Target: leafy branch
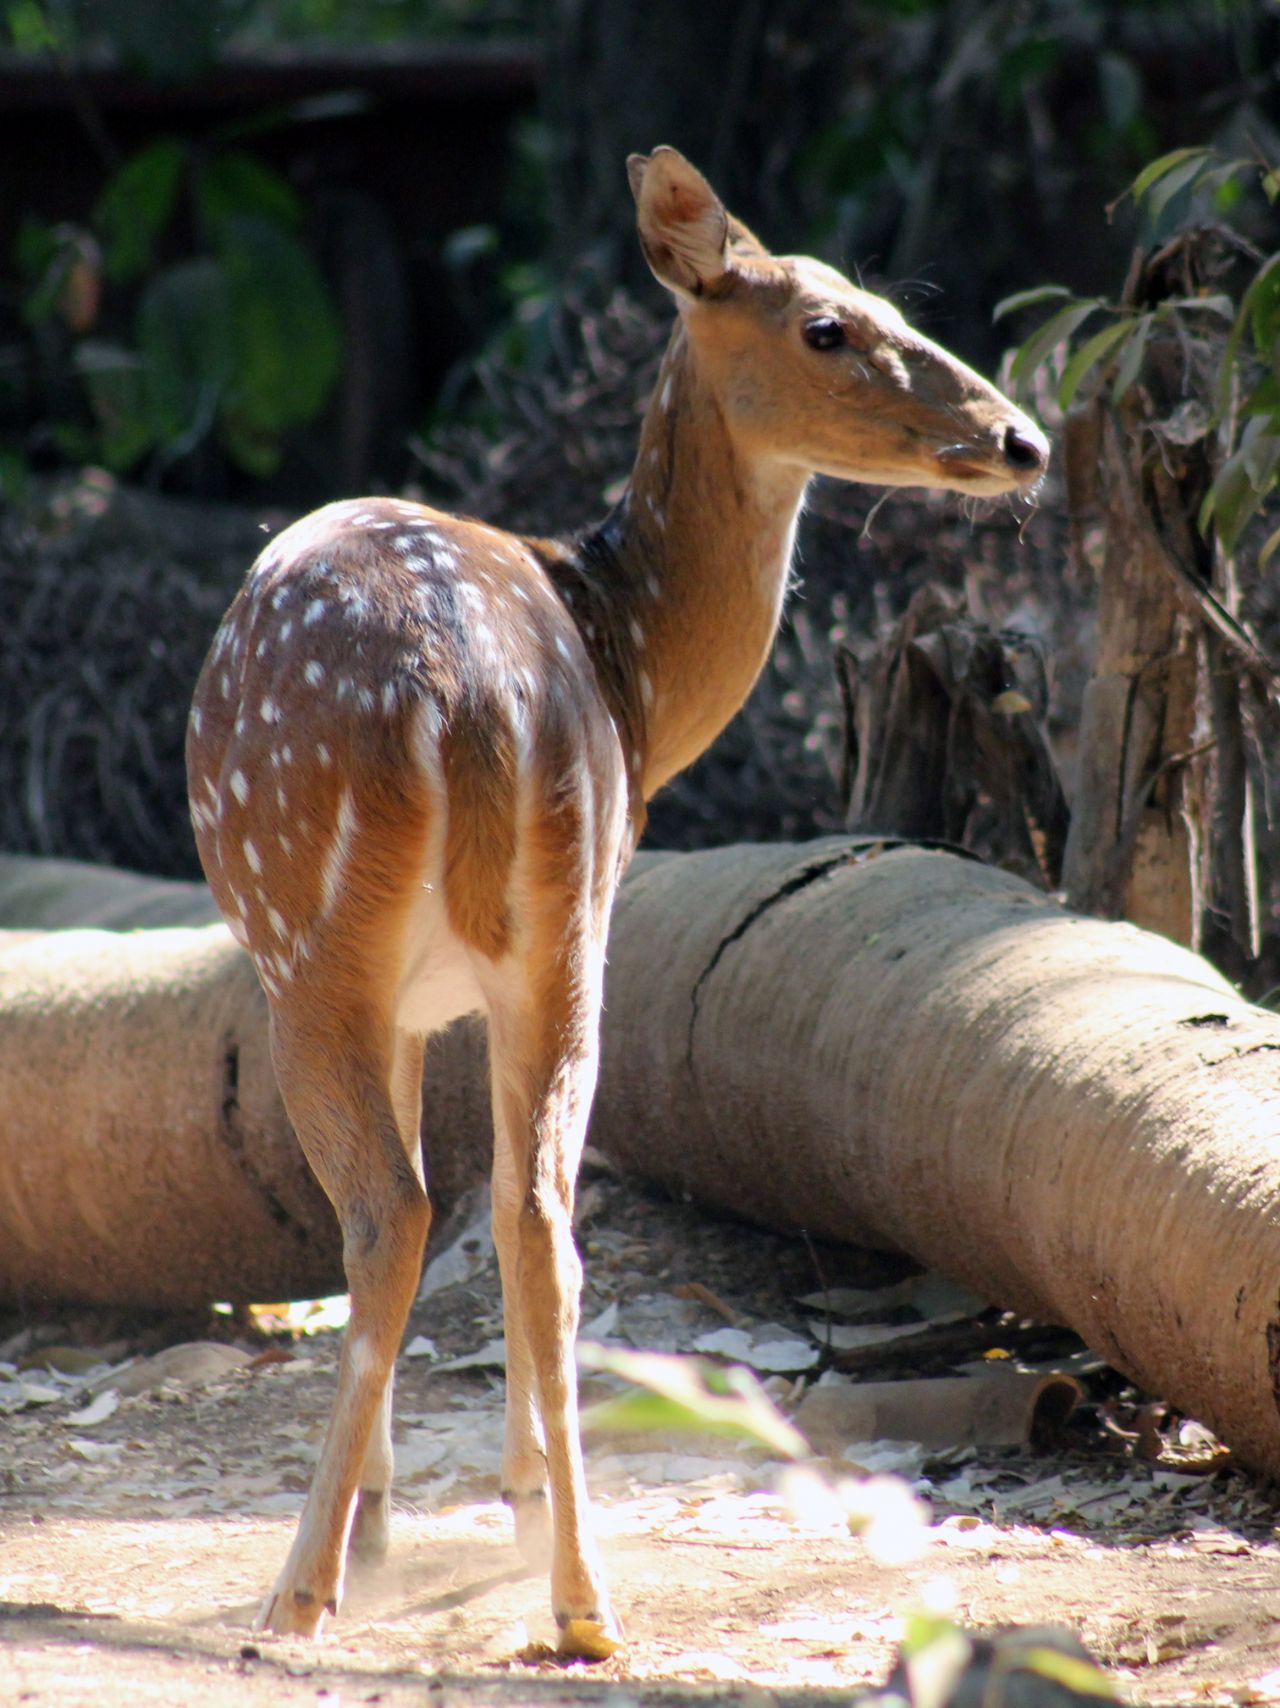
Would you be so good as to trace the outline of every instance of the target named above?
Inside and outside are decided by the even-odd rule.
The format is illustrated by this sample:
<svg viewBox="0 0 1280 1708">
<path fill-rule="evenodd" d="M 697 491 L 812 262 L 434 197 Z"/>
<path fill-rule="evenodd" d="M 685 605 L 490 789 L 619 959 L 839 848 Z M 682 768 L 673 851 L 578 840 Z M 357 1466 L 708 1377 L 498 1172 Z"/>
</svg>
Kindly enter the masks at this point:
<svg viewBox="0 0 1280 1708">
<path fill-rule="evenodd" d="M 1089 379 L 1118 403 L 1139 379 L 1152 335 L 1168 331 L 1203 345 L 1215 321 L 1222 332 L 1202 430 L 1218 432 L 1222 455 L 1197 519 L 1203 535 L 1213 532 L 1224 554 L 1232 555 L 1246 527 L 1280 485 L 1280 251 L 1262 257 L 1249 249 L 1255 268 L 1236 297 L 1217 290 L 1166 299 L 1150 307 L 1075 296 L 1063 287 L 1051 285 L 1017 293 L 996 305 L 996 319 L 1048 302 L 1058 305 L 1017 350 L 1011 368 L 1011 380 L 1022 388 L 1097 315 L 1107 321 L 1067 354 L 1053 391 L 1062 411 L 1070 410 Z M 1280 195 L 1280 169 L 1254 159 L 1226 159 L 1203 147 L 1175 149 L 1149 164 L 1124 192 L 1155 226 L 1179 195 L 1220 215 L 1235 207 L 1253 182 L 1272 206 Z M 1260 568 L 1280 545 L 1278 528 L 1260 549 Z"/>
</svg>

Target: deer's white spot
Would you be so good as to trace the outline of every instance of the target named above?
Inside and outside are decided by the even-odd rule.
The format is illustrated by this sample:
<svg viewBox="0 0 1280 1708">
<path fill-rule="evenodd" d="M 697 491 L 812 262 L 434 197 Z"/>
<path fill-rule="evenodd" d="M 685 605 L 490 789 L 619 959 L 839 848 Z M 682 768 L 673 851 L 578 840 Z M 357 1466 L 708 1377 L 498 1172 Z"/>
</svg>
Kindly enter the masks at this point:
<svg viewBox="0 0 1280 1708">
<path fill-rule="evenodd" d="M 256 875 L 261 874 L 263 867 L 260 855 L 252 841 L 246 838 L 242 844 L 242 850 L 245 861 L 251 871 Z"/>
<path fill-rule="evenodd" d="M 670 401 L 671 387 L 671 376 L 668 374 L 664 381 L 659 398 L 660 407 L 665 410 L 668 406 Z"/>
<path fill-rule="evenodd" d="M 269 724 L 275 723 L 279 716 L 279 710 L 273 700 L 266 698 L 261 702 L 260 715 L 263 721 Z"/>
<path fill-rule="evenodd" d="M 325 612 L 326 603 L 323 599 L 317 598 L 309 602 L 304 613 L 303 620 L 304 626 L 312 626 L 321 619 Z"/>
<path fill-rule="evenodd" d="M 555 643 L 557 651 L 564 660 L 569 661 L 571 657 L 570 649 L 561 635 L 557 634 L 555 638 Z"/>
<path fill-rule="evenodd" d="M 309 660 L 304 669 L 304 678 L 309 685 L 316 686 L 324 677 L 324 667 L 318 660 Z"/>
<path fill-rule="evenodd" d="M 656 575 L 650 574 L 646 583 L 646 587 L 650 597 L 656 600 L 660 599 L 662 592 L 661 584 Z"/>
<path fill-rule="evenodd" d="M 276 800 L 278 809 L 283 813 L 286 809 L 287 805 L 287 798 L 286 793 L 283 787 L 277 786 L 276 793 Z"/>
<path fill-rule="evenodd" d="M 293 625 L 292 619 L 286 619 L 281 626 L 279 633 L 279 639 L 281 643 L 287 641 L 292 631 Z"/>
<path fill-rule="evenodd" d="M 289 837 L 283 831 L 278 832 L 277 839 L 281 850 L 288 856 L 292 854 L 292 843 Z"/>
<path fill-rule="evenodd" d="M 237 769 L 232 772 L 229 782 L 231 790 L 237 801 L 240 805 L 244 805 L 248 798 L 250 790 L 247 779 L 241 770 Z"/>
<path fill-rule="evenodd" d="M 631 618 L 629 626 L 630 632 L 633 643 L 637 649 L 642 650 L 646 643 L 645 633 L 642 625 L 637 619 Z"/>
<path fill-rule="evenodd" d="M 383 713 L 390 716 L 395 708 L 397 697 L 396 684 L 389 682 L 383 686 L 381 697 Z"/>
<path fill-rule="evenodd" d="M 339 802 L 334 837 L 326 854 L 321 874 L 321 883 L 325 910 L 331 912 L 336 905 L 341 893 L 343 875 L 357 828 L 357 817 L 351 790 L 343 789 Z"/>
<path fill-rule="evenodd" d="M 268 906 L 266 913 L 268 922 L 275 934 L 282 939 L 286 938 L 288 934 L 288 927 L 284 918 L 274 907 Z"/>
<path fill-rule="evenodd" d="M 196 737 L 200 736 L 202 728 L 202 714 L 199 707 L 193 707 L 191 712 L 189 721 L 191 731 Z"/>
<path fill-rule="evenodd" d="M 331 756 L 330 751 L 324 742 L 319 742 L 316 747 L 316 755 L 322 767 L 328 767 L 331 762 Z"/>
<path fill-rule="evenodd" d="M 230 681 L 229 674 L 225 671 L 221 674 L 220 681 L 220 688 L 223 699 L 229 698 L 230 694 Z"/>
<path fill-rule="evenodd" d="M 285 744 L 280 751 L 282 763 L 287 765 L 292 762 L 293 755 L 291 745 Z"/>
<path fill-rule="evenodd" d="M 642 670 L 638 674 L 638 679 L 642 695 L 646 708 L 651 708 L 654 702 L 654 690 L 652 681 L 646 672 Z"/>
<path fill-rule="evenodd" d="M 357 691 L 357 699 L 362 711 L 371 712 L 375 705 L 375 696 L 369 688 L 362 686 Z"/>
<path fill-rule="evenodd" d="M 290 586 L 286 583 L 276 589 L 271 598 L 271 605 L 273 609 L 279 610 L 289 596 Z"/>
</svg>

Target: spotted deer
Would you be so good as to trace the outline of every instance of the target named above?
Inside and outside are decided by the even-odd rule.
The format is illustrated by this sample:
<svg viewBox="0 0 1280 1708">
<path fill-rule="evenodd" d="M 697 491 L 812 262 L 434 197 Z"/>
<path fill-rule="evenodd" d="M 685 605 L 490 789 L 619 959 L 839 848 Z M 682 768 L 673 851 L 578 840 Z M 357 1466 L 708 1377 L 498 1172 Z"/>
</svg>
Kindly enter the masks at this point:
<svg viewBox="0 0 1280 1708">
<path fill-rule="evenodd" d="M 501 1485 L 525 1556 L 550 1563 L 553 1607 L 567 1652 L 599 1653 L 618 1640 L 590 1525 L 578 1429 L 574 1349 L 582 1271 L 571 1233 L 575 1179 L 596 1078 L 601 991 L 611 900 L 644 824 L 646 799 L 705 748 L 746 699 L 778 624 L 806 482 L 815 473 L 887 486 L 943 487 L 982 497 L 1032 487 L 1044 473 L 1049 450 L 1040 429 L 975 372 L 909 327 L 896 309 L 813 258 L 774 256 L 724 208 L 706 179 L 673 148 L 628 160 L 642 252 L 678 309 L 625 494 L 599 526 L 563 539 L 530 538 L 395 498 L 331 503 L 287 528 L 261 554 L 217 633 L 197 687 L 187 740 L 191 807 L 202 863 L 232 934 L 251 954 L 269 1006 L 271 1054 L 290 1119 L 340 1222 L 351 1307 L 331 1418 L 295 1542 L 257 1623 L 270 1631 L 312 1634 L 340 1602 L 346 1554 L 378 1558 L 388 1545 L 393 1365 L 419 1275 L 430 1214 L 419 1141 L 424 1039 L 460 1014 L 487 1016 L 493 1121 L 492 1215 L 503 1290 L 508 1387 Z"/>
</svg>

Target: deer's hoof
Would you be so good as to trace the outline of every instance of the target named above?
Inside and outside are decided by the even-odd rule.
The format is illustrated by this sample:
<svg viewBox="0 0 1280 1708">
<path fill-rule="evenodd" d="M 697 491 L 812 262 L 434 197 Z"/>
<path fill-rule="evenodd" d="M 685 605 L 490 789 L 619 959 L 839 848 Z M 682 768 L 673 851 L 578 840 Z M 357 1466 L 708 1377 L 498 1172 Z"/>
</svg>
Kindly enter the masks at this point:
<svg viewBox="0 0 1280 1708">
<path fill-rule="evenodd" d="M 318 1634 L 326 1613 L 336 1613 L 336 1604 L 332 1602 L 324 1603 L 310 1591 L 277 1587 L 264 1602 L 253 1622 L 253 1629 L 278 1635 L 295 1635 L 311 1638 Z"/>
<path fill-rule="evenodd" d="M 619 1650 L 625 1640 L 621 1625 L 609 1610 L 587 1617 L 558 1620 L 560 1630 L 557 1651 L 561 1658 L 600 1661 L 608 1659 Z"/>
</svg>

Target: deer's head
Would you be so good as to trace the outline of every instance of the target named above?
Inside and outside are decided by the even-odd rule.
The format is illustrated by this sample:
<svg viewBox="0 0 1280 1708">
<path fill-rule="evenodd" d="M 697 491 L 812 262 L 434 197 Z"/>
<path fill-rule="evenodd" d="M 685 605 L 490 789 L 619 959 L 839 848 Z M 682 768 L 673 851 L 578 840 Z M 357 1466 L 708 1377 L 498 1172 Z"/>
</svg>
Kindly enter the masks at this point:
<svg viewBox="0 0 1280 1708">
<path fill-rule="evenodd" d="M 1046 471 L 1050 447 L 1042 431 L 1000 392 L 952 354 L 912 329 L 894 306 L 813 257 L 774 256 L 726 210 L 707 180 L 676 150 L 662 146 L 649 156 L 634 155 L 627 161 L 641 243 L 650 267 L 676 299 L 699 369 L 713 389 L 730 432 L 745 452 L 812 472 L 878 485 L 938 487 L 983 496 L 1032 487 Z"/>
</svg>

